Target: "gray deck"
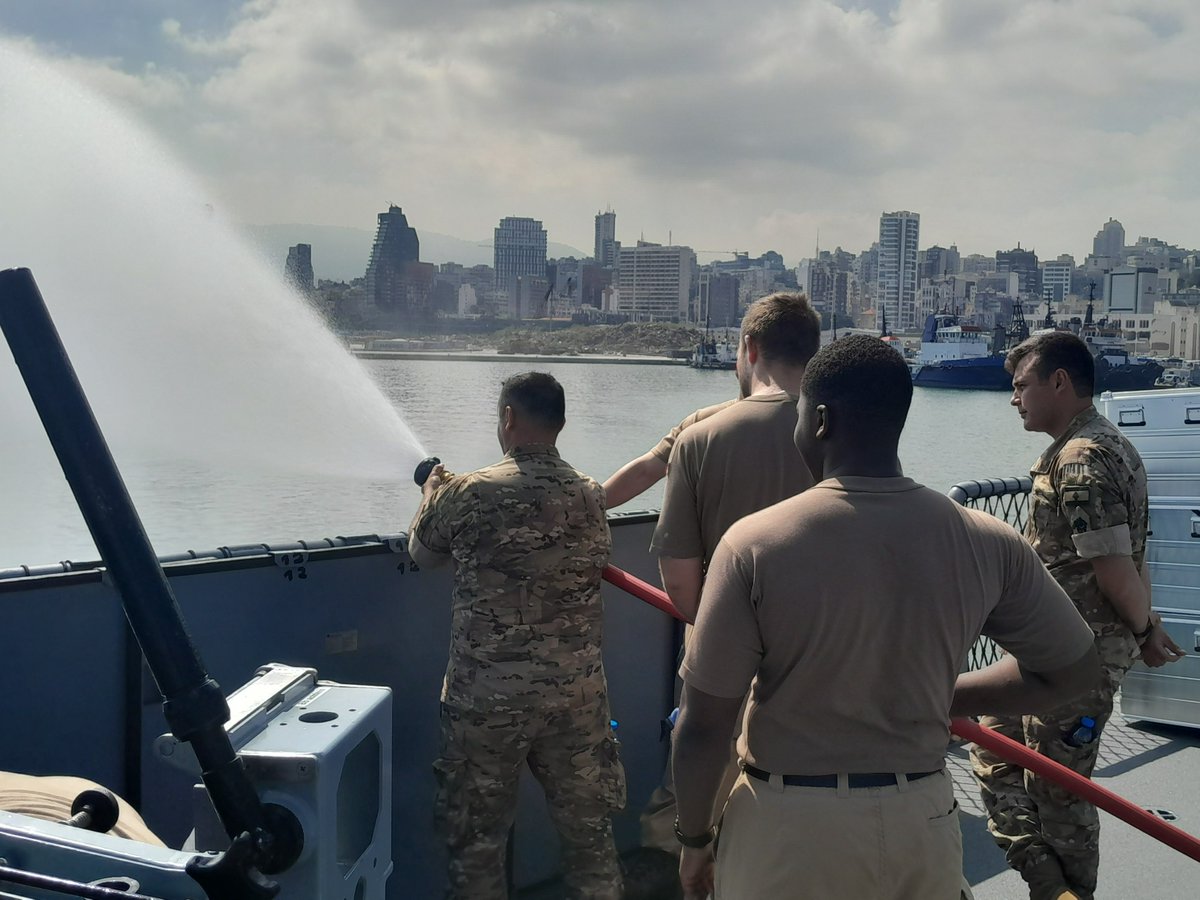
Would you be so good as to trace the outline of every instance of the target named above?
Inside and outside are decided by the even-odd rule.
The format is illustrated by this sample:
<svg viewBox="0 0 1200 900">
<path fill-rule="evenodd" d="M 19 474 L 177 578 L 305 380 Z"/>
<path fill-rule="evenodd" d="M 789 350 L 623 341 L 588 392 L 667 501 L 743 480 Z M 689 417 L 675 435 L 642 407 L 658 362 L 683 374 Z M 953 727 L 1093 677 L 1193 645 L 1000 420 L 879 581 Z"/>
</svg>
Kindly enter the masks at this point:
<svg viewBox="0 0 1200 900">
<path fill-rule="evenodd" d="M 1144 808 L 1162 810 L 1177 817 L 1172 823 L 1192 834 L 1200 835 L 1200 730 L 1144 723 L 1127 723 L 1116 714 L 1102 736 L 1099 764 L 1093 778 L 1101 785 Z M 1102 812 L 1101 869 L 1096 900 L 1126 900 L 1130 898 L 1182 898 L 1200 895 L 1200 865 L 1112 816 Z M 947 757 L 961 810 L 960 815 L 964 852 L 964 872 L 973 889 L 975 900 L 1027 900 L 1028 894 L 1020 877 L 1006 866 L 1004 857 L 987 832 L 985 814 L 967 758 L 969 744 L 953 747 Z M 521 893 L 522 900 L 556 900 L 563 895 L 558 888 L 548 885 Z"/>
<path fill-rule="evenodd" d="M 1100 761 L 1093 778 L 1100 784 L 1143 808 L 1166 810 L 1177 818 L 1171 823 L 1192 834 L 1200 836 L 1200 730 L 1144 723 L 1126 723 L 1116 714 L 1101 738 Z M 1123 900 L 1136 897 L 1157 898 L 1195 897 L 1200 891 L 1200 865 L 1112 816 L 1102 812 L 1101 863 L 1097 900 Z M 985 815 L 970 771 L 965 748 L 954 748 L 948 757 L 960 805 L 964 848 L 964 871 L 977 900 L 1023 900 L 1029 896 L 1019 876 L 1007 868 L 1004 857 L 987 832 Z"/>
</svg>

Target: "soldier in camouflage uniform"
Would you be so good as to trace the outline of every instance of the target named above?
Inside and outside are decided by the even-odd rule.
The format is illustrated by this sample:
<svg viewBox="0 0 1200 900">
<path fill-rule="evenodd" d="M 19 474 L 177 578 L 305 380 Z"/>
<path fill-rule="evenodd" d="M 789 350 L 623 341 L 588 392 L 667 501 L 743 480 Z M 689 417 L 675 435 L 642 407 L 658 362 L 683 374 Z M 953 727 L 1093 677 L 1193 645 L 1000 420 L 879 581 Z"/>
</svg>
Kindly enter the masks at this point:
<svg viewBox="0 0 1200 900">
<path fill-rule="evenodd" d="M 1072 334 L 1056 332 L 1033 337 L 1010 352 L 1006 363 L 1013 376 L 1013 400 L 1027 430 L 1046 432 L 1055 440 L 1034 465 L 1026 538 L 1094 631 L 1103 676 L 1091 691 L 1062 707 L 1037 716 L 983 718 L 980 722 L 1088 777 L 1096 764 L 1100 734 L 1112 711 L 1114 695 L 1138 654 L 1148 665 L 1161 665 L 1181 655 L 1151 610 L 1149 577 L 1145 562 L 1148 510 L 1146 474 L 1136 449 L 1092 404 L 1094 369 L 1091 353 L 1083 342 Z M 977 746 L 970 755 L 989 816 L 989 830 L 1029 886 L 1031 898 L 1091 898 L 1097 884 L 1099 819 L 1095 806 Z M 1086 716 L 1094 720 L 1094 740 L 1084 741 L 1070 738 Z"/>
<path fill-rule="evenodd" d="M 453 558 L 455 565 L 450 656 L 442 693 L 441 750 L 435 765 L 438 818 L 449 848 L 448 897 L 482 900 L 507 897 L 505 850 L 516 806 L 519 773 L 525 762 L 543 786 L 561 842 L 568 897 L 619 899 L 621 879 L 609 815 L 625 802 L 625 779 L 612 731 L 601 649 L 602 613 L 599 577 L 612 552 L 601 486 L 560 459 L 554 442 L 565 421 L 563 389 L 550 375 L 530 373 L 507 379 L 500 394 L 498 435 L 505 459 L 468 475 L 452 476 L 437 466 L 424 487 L 423 500 L 410 530 L 410 549 L 416 563 L 432 566 Z"/>
</svg>

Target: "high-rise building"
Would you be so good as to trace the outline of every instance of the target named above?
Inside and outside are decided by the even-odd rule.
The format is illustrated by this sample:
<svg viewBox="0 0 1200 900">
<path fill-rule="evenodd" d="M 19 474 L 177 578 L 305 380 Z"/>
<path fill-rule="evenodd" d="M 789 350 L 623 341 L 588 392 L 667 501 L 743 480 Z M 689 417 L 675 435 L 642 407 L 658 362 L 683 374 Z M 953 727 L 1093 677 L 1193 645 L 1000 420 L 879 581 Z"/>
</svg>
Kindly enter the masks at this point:
<svg viewBox="0 0 1200 900">
<path fill-rule="evenodd" d="M 544 278 L 546 274 L 547 250 L 547 234 L 540 220 L 524 217 L 505 217 L 494 231 L 494 264 L 496 289 L 514 293 L 520 276 L 532 276 Z"/>
<path fill-rule="evenodd" d="M 1018 245 L 1015 249 L 1008 251 L 996 251 L 996 274 L 1003 274 L 1014 272 L 1019 275 L 1018 288 L 1021 296 L 1041 297 L 1040 271 L 1036 252 L 1023 249 Z"/>
<path fill-rule="evenodd" d="M 945 252 L 945 274 L 951 276 L 959 274 L 961 266 L 960 254 L 956 244 L 952 244 Z"/>
<path fill-rule="evenodd" d="M 314 292 L 315 283 L 311 257 L 311 244 L 297 244 L 289 248 L 288 254 L 285 266 L 285 277 L 290 285 L 298 292 L 306 296 L 310 295 Z"/>
<path fill-rule="evenodd" d="M 947 269 L 949 261 L 948 254 L 948 249 L 938 245 L 934 245 L 918 253 L 918 277 L 920 282 L 924 282 L 939 278 L 951 273 Z"/>
<path fill-rule="evenodd" d="M 878 242 L 874 242 L 870 248 L 859 253 L 855 259 L 853 271 L 855 278 L 860 290 L 860 300 L 863 305 L 862 309 L 871 308 L 877 286 L 879 246 Z M 799 284 L 799 273 L 797 274 Z"/>
<path fill-rule="evenodd" d="M 885 314 L 890 327 L 900 331 L 913 331 L 921 324 L 917 320 L 917 261 L 920 215 L 906 210 L 881 214 L 875 301 Z"/>
<path fill-rule="evenodd" d="M 551 282 L 543 275 L 524 274 L 516 276 L 514 288 L 508 292 L 508 313 L 510 318 L 522 319 L 544 318 L 547 314 L 547 306 L 552 290 Z"/>
<path fill-rule="evenodd" d="M 698 283 L 697 314 L 698 323 L 714 328 L 725 328 L 736 327 L 740 321 L 739 308 L 739 282 L 736 275 L 726 272 L 713 272 L 709 266 L 699 273 Z"/>
<path fill-rule="evenodd" d="M 850 316 L 850 301 L 852 289 L 856 279 L 852 272 L 856 262 L 853 256 L 838 248 L 835 252 L 820 251 L 816 259 L 801 260 L 796 270 L 797 287 L 807 295 L 814 309 L 821 313 L 826 323 L 832 323 L 834 315 L 841 317 L 838 324 L 843 324 Z"/>
<path fill-rule="evenodd" d="M 1048 298 L 1054 302 L 1062 302 L 1071 292 L 1074 269 L 1073 261 L 1064 260 L 1060 257 L 1057 261 L 1047 261 L 1041 264 L 1041 290 L 1043 298 Z"/>
<path fill-rule="evenodd" d="M 959 269 L 961 274 L 990 274 L 996 272 L 996 261 L 994 257 L 987 256 L 980 254 L 971 254 L 961 258 Z"/>
<path fill-rule="evenodd" d="M 618 279 L 619 297 L 617 311 L 628 314 L 633 320 L 650 320 L 685 321 L 688 317 L 691 289 L 696 268 L 695 252 L 688 246 L 667 246 L 639 241 L 634 248 L 621 247 L 618 261 Z"/>
<path fill-rule="evenodd" d="M 603 213 L 597 213 L 595 219 L 595 236 L 594 257 L 596 264 L 602 267 L 611 269 L 616 267 L 620 249 L 620 244 L 616 240 L 616 213 L 609 210 Z"/>
<path fill-rule="evenodd" d="M 410 264 L 419 262 L 419 239 L 415 230 L 409 224 L 400 207 L 390 204 L 387 212 L 378 214 L 377 230 L 365 279 L 365 285 L 368 298 L 381 308 L 408 311 L 423 306 L 424 300 L 409 279 Z"/>
<path fill-rule="evenodd" d="M 1125 312 L 1147 314 L 1153 313 L 1158 294 L 1158 270 L 1150 267 L 1120 266 L 1105 275 L 1104 295 L 1106 312 Z"/>
<path fill-rule="evenodd" d="M 1123 254 L 1125 243 L 1125 231 L 1122 224 L 1117 220 L 1110 218 L 1097 233 L 1093 242 L 1093 257 L 1104 257 L 1110 260 L 1110 266 L 1120 265 L 1123 261 Z"/>
</svg>

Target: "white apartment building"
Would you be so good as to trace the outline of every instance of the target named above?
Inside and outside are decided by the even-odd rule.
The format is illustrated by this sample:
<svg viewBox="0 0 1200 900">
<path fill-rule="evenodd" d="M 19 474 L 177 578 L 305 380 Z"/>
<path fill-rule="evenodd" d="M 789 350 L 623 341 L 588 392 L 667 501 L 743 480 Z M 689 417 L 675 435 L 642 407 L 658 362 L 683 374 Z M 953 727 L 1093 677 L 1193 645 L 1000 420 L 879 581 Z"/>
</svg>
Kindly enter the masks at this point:
<svg viewBox="0 0 1200 900">
<path fill-rule="evenodd" d="M 920 327 L 917 289 L 918 267 L 919 214 L 905 211 L 881 214 L 875 303 L 886 315 L 889 325 L 897 331 L 913 331 Z"/>
<path fill-rule="evenodd" d="M 495 288 L 512 293 L 516 288 L 517 279 L 521 276 L 544 277 L 546 272 L 547 250 L 547 234 L 540 221 L 525 217 L 505 217 L 494 231 L 494 254 Z"/>
<path fill-rule="evenodd" d="M 620 247 L 617 312 L 628 314 L 635 321 L 673 320 L 684 321 L 688 320 L 690 292 L 697 268 L 695 252 L 688 246 L 667 246 L 639 241 L 635 247 Z"/>
<path fill-rule="evenodd" d="M 1070 263 L 1055 261 L 1047 261 L 1041 264 L 1041 282 L 1043 299 L 1047 297 L 1058 304 L 1064 301 L 1071 291 L 1071 282 L 1073 267 Z"/>
</svg>

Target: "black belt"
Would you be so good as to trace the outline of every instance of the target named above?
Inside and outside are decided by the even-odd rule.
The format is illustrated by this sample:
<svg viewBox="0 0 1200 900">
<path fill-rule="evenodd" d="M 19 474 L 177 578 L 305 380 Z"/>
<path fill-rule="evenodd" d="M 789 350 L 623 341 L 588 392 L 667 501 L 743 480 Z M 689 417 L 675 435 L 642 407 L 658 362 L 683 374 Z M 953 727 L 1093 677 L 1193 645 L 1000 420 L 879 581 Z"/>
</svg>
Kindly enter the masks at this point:
<svg viewBox="0 0 1200 900">
<path fill-rule="evenodd" d="M 853 773 L 847 775 L 848 787 L 852 789 L 874 787 L 893 786 L 897 784 L 897 777 L 895 773 Z M 783 785 L 792 786 L 831 788 L 837 788 L 839 776 L 835 774 L 814 776 L 794 775 L 781 775 Z M 770 773 L 744 763 L 743 768 L 746 774 L 756 779 L 769 782 L 772 777 Z M 942 770 L 929 771 L 905 774 L 905 778 L 910 782 L 936 774 Z"/>
</svg>

